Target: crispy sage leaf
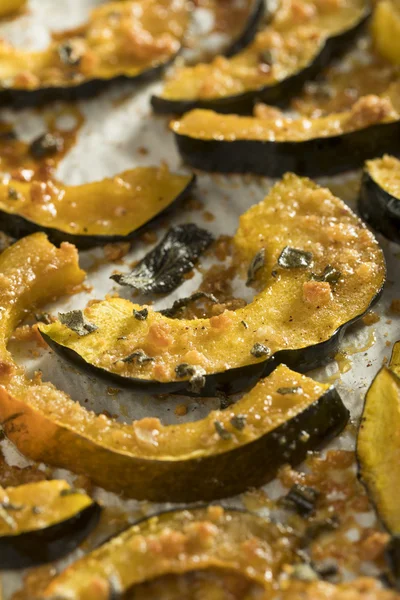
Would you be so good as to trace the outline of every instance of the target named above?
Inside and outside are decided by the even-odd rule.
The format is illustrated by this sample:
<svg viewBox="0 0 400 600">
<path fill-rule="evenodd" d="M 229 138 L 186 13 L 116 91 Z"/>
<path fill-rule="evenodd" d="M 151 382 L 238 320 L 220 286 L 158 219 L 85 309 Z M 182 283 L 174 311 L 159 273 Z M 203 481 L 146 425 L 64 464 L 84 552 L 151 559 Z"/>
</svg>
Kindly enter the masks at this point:
<svg viewBox="0 0 400 600">
<path fill-rule="evenodd" d="M 313 253 L 286 246 L 282 251 L 278 259 L 278 265 L 283 268 L 287 269 L 296 268 L 306 268 L 311 266 L 313 262 Z"/>
<path fill-rule="evenodd" d="M 311 275 L 311 279 L 317 281 L 324 282 L 328 282 L 333 285 L 337 283 L 341 277 L 341 272 L 332 266 L 331 265 L 327 265 L 324 270 L 320 275 L 313 273 Z"/>
<path fill-rule="evenodd" d="M 133 312 L 133 314 L 136 320 L 143 321 L 147 319 L 148 315 L 148 309 L 146 308 L 141 309 L 143 310 L 138 310 L 134 309 Z"/>
<path fill-rule="evenodd" d="M 38 160 L 51 156 L 55 154 L 63 149 L 63 141 L 61 137 L 50 133 L 47 133 L 40 136 L 33 141 L 30 146 L 30 153 L 32 157 Z"/>
<path fill-rule="evenodd" d="M 143 350 L 136 350 L 131 354 L 121 360 L 125 363 L 131 363 L 135 362 L 140 365 L 146 364 L 146 363 L 150 362 L 154 362 L 155 359 L 153 357 L 149 357 Z"/>
<path fill-rule="evenodd" d="M 210 244 L 213 240 L 212 235 L 207 231 L 198 227 L 194 224 L 186 224 L 172 227 L 159 244 L 143 258 L 129 274 L 115 274 L 110 277 L 119 284 L 125 286 L 129 286 L 145 294 L 155 293 L 160 294 L 168 293 L 176 289 L 183 281 L 184 275 L 191 270 L 201 254 Z"/>
<path fill-rule="evenodd" d="M 251 350 L 251 353 L 254 357 L 259 358 L 267 356 L 270 354 L 270 350 L 266 345 L 259 343 L 255 343 Z"/>
<path fill-rule="evenodd" d="M 201 299 L 207 299 L 215 303 L 218 302 L 217 298 L 212 294 L 200 291 L 195 293 L 188 297 L 176 300 L 170 308 L 165 309 L 158 311 L 163 315 L 170 318 L 174 318 L 178 316 L 181 311 L 188 305 L 197 301 Z"/>
<path fill-rule="evenodd" d="M 310 516 L 315 510 L 317 501 L 320 495 L 319 491 L 311 487 L 298 484 L 294 484 L 289 491 L 287 495 L 282 498 L 281 503 L 285 508 L 296 511 L 300 515 L 304 517 Z"/>
<path fill-rule="evenodd" d="M 250 264 L 248 269 L 246 285 L 247 286 L 251 285 L 254 281 L 256 277 L 258 271 L 264 266 L 265 262 L 265 248 L 261 248 L 256 254 Z"/>
<path fill-rule="evenodd" d="M 295 387 L 282 387 L 277 389 L 277 393 L 282 394 L 280 395 L 295 394 L 302 394 L 303 392 L 303 390 L 300 385 Z"/>
<path fill-rule="evenodd" d="M 99 329 L 97 326 L 86 319 L 81 310 L 74 310 L 66 313 L 59 313 L 59 318 L 60 322 L 76 333 L 80 336 L 85 336 Z"/>
<path fill-rule="evenodd" d="M 175 372 L 178 378 L 189 377 L 190 390 L 195 393 L 199 393 L 204 386 L 206 381 L 205 376 L 206 372 L 202 367 L 186 363 L 182 363 L 175 368 Z"/>
</svg>

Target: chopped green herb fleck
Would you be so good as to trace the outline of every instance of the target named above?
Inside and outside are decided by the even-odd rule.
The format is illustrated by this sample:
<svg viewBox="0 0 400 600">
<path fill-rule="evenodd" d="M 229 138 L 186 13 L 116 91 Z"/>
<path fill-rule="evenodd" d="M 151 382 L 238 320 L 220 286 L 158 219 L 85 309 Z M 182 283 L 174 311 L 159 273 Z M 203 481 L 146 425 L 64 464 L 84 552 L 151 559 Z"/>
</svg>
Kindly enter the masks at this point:
<svg viewBox="0 0 400 600">
<path fill-rule="evenodd" d="M 76 333 L 80 336 L 85 336 L 99 329 L 97 326 L 87 320 L 81 310 L 75 310 L 65 313 L 59 313 L 59 318 L 60 322 Z"/>
<path fill-rule="evenodd" d="M 182 298 L 175 301 L 171 307 L 166 309 L 160 310 L 159 313 L 169 318 L 174 318 L 180 314 L 186 306 L 197 301 L 201 299 L 207 299 L 214 303 L 218 302 L 217 298 L 212 294 L 207 293 L 199 291 L 186 298 Z"/>
<path fill-rule="evenodd" d="M 35 314 L 35 318 L 37 322 L 41 322 L 45 324 L 50 324 L 54 321 L 53 320 L 50 314 L 46 312 L 42 313 L 37 313 Z"/>
<path fill-rule="evenodd" d="M 187 363 L 182 363 L 175 368 L 175 372 L 178 378 L 182 378 L 189 377 L 190 388 L 193 393 L 198 393 L 204 388 L 206 381 L 205 374 L 206 374 L 205 370 L 201 367 L 195 365 L 191 365 Z"/>
<path fill-rule="evenodd" d="M 242 319 L 241 323 L 245 329 L 248 329 L 248 324 L 243 320 Z"/>
<path fill-rule="evenodd" d="M 121 360 L 125 363 L 131 363 L 135 362 L 140 365 L 142 365 L 150 362 L 154 362 L 156 360 L 152 357 L 150 357 L 142 350 L 136 350 L 131 354 Z"/>
<path fill-rule="evenodd" d="M 223 424 L 219 421 L 214 421 L 214 423 L 215 429 L 221 439 L 225 440 L 229 440 L 232 438 L 232 434 L 228 431 L 225 428 Z"/>
<path fill-rule="evenodd" d="M 19 200 L 21 196 L 20 195 L 20 194 L 14 187 L 10 186 L 8 188 L 8 198 L 12 200 Z"/>
<path fill-rule="evenodd" d="M 60 59 L 62 63 L 68 66 L 78 66 L 82 60 L 82 56 L 78 51 L 76 46 L 70 42 L 65 42 L 67 43 L 61 44 L 58 48 L 58 54 Z"/>
<path fill-rule="evenodd" d="M 317 501 L 320 494 L 319 491 L 308 486 L 304 486 L 296 483 L 289 491 L 287 495 L 282 498 L 281 503 L 286 509 L 294 510 L 303 517 L 309 517 L 315 510 Z"/>
<path fill-rule="evenodd" d="M 82 495 L 82 494 L 85 495 L 86 494 L 85 490 L 78 488 L 70 487 L 72 488 L 66 488 L 60 491 L 60 497 L 63 497 L 77 494 Z"/>
<path fill-rule="evenodd" d="M 143 321 L 147 319 L 148 315 L 148 309 L 146 308 L 139 310 L 139 311 L 135 309 L 133 310 L 133 314 L 136 320 Z"/>
<path fill-rule="evenodd" d="M 277 389 L 277 393 L 282 394 L 280 395 L 297 394 L 302 394 L 303 390 L 301 386 L 296 386 L 292 387 L 282 387 Z"/>
<path fill-rule="evenodd" d="M 63 140 L 60 136 L 51 134 L 52 133 L 47 133 L 40 136 L 33 141 L 30 146 L 30 153 L 35 159 L 39 160 L 51 156 L 55 154 L 63 149 Z"/>
<path fill-rule="evenodd" d="M 313 262 L 313 256 L 311 252 L 309 252 L 286 246 L 282 251 L 278 259 L 278 265 L 283 268 L 289 269 L 294 268 L 306 268 L 311 266 Z"/>
<path fill-rule="evenodd" d="M 259 57 L 260 63 L 265 65 L 272 66 L 275 62 L 273 54 L 271 50 L 267 49 L 260 52 Z"/>
<path fill-rule="evenodd" d="M 259 358 L 264 357 L 270 355 L 270 350 L 266 345 L 259 343 L 255 343 L 250 352 L 254 357 Z"/>
<path fill-rule="evenodd" d="M 246 416 L 244 415 L 236 415 L 230 419 L 230 423 L 231 423 L 233 427 L 239 431 L 241 431 L 245 428 L 246 424 Z"/>
<path fill-rule="evenodd" d="M 254 281 L 256 277 L 257 273 L 265 264 L 265 248 L 261 248 L 256 254 L 252 260 L 248 269 L 246 285 L 247 286 L 251 285 Z"/>
<path fill-rule="evenodd" d="M 320 275 L 312 273 L 310 278 L 315 281 L 328 282 L 333 285 L 337 284 L 341 277 L 341 272 L 332 266 L 331 265 L 327 265 L 324 270 Z"/>
</svg>

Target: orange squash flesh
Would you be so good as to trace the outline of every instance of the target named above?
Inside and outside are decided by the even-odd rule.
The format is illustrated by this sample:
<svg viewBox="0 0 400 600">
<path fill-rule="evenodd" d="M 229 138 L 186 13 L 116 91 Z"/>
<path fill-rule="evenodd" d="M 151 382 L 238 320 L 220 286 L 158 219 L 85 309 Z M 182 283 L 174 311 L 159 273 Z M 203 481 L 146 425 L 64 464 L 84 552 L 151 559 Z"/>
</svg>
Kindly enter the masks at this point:
<svg viewBox="0 0 400 600">
<path fill-rule="evenodd" d="M 131 424 L 118 423 L 103 415 L 97 416 L 51 385 L 37 380 L 27 381 L 23 369 L 15 364 L 6 348 L 11 333 L 26 312 L 39 302 L 62 293 L 82 281 L 83 272 L 78 269 L 76 251 L 66 243 L 58 250 L 48 242 L 43 234 L 36 234 L 20 241 L 0 255 L 0 277 L 4 285 L 0 298 L 0 307 L 3 317 L 0 329 L 0 416 L 6 434 L 26 456 L 87 475 L 98 485 L 130 496 L 155 500 L 193 501 L 202 498 L 214 498 L 237 493 L 272 478 L 283 463 L 301 461 L 307 452 L 329 440 L 342 429 L 349 416 L 335 390 L 281 366 L 228 410 L 211 412 L 205 419 L 192 423 L 164 426 L 156 418 L 146 418 Z M 301 431 L 310 432 L 303 443 L 299 443 Z M 288 442 L 277 447 L 276 439 L 283 437 Z M 290 392 L 281 394 L 282 387 Z M 233 460 L 237 468 L 230 469 Z M 173 479 L 174 486 L 167 485 Z"/>
</svg>

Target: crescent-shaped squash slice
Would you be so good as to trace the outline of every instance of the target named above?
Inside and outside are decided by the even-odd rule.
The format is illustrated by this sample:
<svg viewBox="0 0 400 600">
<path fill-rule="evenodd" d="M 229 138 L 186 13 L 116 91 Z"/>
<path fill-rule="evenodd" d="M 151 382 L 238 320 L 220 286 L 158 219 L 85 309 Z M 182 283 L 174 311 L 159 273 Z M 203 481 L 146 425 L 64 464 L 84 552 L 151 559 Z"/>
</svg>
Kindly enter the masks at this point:
<svg viewBox="0 0 400 600">
<path fill-rule="evenodd" d="M 364 168 L 359 200 L 359 208 L 361 216 L 373 227 L 388 238 L 396 242 L 400 243 L 400 161 L 392 156 L 386 155 L 382 158 L 378 158 L 367 162 Z"/>
<path fill-rule="evenodd" d="M 146 519 L 123 532 L 78 561 L 72 564 L 63 572 L 56 576 L 42 594 L 43 598 L 62 600 L 108 600 L 112 597 L 121 596 L 139 584 L 167 574 L 184 574 L 195 570 L 224 569 L 240 574 L 261 585 L 267 592 L 272 593 L 274 580 L 286 562 L 293 562 L 296 540 L 290 531 L 256 515 L 242 511 L 226 510 L 218 506 L 205 508 L 166 512 Z"/>
<path fill-rule="evenodd" d="M 381 0 L 375 6 L 371 25 L 371 29 L 374 45 L 379 54 L 388 60 L 395 64 L 400 64 L 400 12 L 398 3 L 394 0 Z"/>
<path fill-rule="evenodd" d="M 361 97 L 350 110 L 315 118 L 302 117 L 288 118 L 281 114 L 273 118 L 250 117 L 233 115 L 221 115 L 212 111 L 199 109 L 190 112 L 171 124 L 179 151 L 184 161 L 193 167 L 209 171 L 251 173 L 277 178 L 289 170 L 300 174 L 318 176 L 330 175 L 361 167 L 366 159 L 373 158 L 385 152 L 397 153 L 400 130 L 400 105 L 398 99 L 400 87 L 396 82 L 381 97 L 372 95 Z"/>
<path fill-rule="evenodd" d="M 323 0 L 301 0 L 292 4 L 286 3 L 278 11 L 272 24 L 258 34 L 250 46 L 229 60 L 219 55 L 211 64 L 199 64 L 193 67 L 185 67 L 178 69 L 167 82 L 161 96 L 153 96 L 152 105 L 155 112 L 180 114 L 194 108 L 208 108 L 223 113 L 250 113 L 256 100 L 274 104 L 287 103 L 292 96 L 299 91 L 306 81 L 316 76 L 333 58 L 347 49 L 363 28 L 370 13 L 369 3 L 364 0 L 350 0 L 334 3 Z"/>
<path fill-rule="evenodd" d="M 3 41 L 0 46 L 0 104 L 12 104 L 22 107 L 59 99 L 66 100 L 92 95 L 112 81 L 124 79 L 137 80 L 154 76 L 173 59 L 179 51 L 188 22 L 188 3 L 184 0 L 124 0 L 108 2 L 93 10 L 88 23 L 74 31 L 67 31 L 57 35 L 49 47 L 41 51 L 26 51 L 17 49 Z"/>
<path fill-rule="evenodd" d="M 25 568 L 56 560 L 74 550 L 85 538 L 98 522 L 101 510 L 100 506 L 82 491 L 74 489 L 65 481 L 58 480 L 31 483 L 15 487 L 0 488 L 0 569 L 14 569 Z"/>
<path fill-rule="evenodd" d="M 16 13 L 25 7 L 27 3 L 27 0 L 2 0 L 0 4 L 0 18 L 7 17 Z"/>
<path fill-rule="evenodd" d="M 138 234 L 144 226 L 187 195 L 192 188 L 195 180 L 194 176 L 186 176 L 170 173 L 167 167 L 139 167 L 100 181 L 76 186 L 68 186 L 52 180 L 25 182 L 11 180 L 0 184 L 0 228 L 11 235 L 18 238 L 37 231 L 44 231 L 54 243 L 69 241 L 82 248 L 129 239 Z"/>
<path fill-rule="evenodd" d="M 0 256 L 0 276 L 7 284 L 0 298 L 0 308 L 3 316 L 0 333 L 0 418 L 6 434 L 26 456 L 88 475 L 97 484 L 116 492 L 157 501 L 192 501 L 236 494 L 271 479 L 283 463 L 299 463 L 309 451 L 328 441 L 345 426 L 348 414 L 335 390 L 281 366 L 226 411 L 213 411 L 205 419 L 192 423 L 164 426 L 154 417 L 128 424 L 117 423 L 103 415 L 97 416 L 49 384 L 27 380 L 22 369 L 16 365 L 6 350 L 6 343 L 14 327 L 32 305 L 45 298 L 49 289 L 53 295 L 59 295 L 82 278 L 70 246 L 63 245 L 59 251 L 51 245 L 42 234 L 36 234 L 17 243 Z"/>
<path fill-rule="evenodd" d="M 122 385 L 137 386 L 161 392 L 182 391 L 196 387 L 199 394 L 213 395 L 219 389 L 229 392 L 245 389 L 270 372 L 280 361 L 297 370 L 308 369 L 322 363 L 337 347 L 344 328 L 366 313 L 380 295 L 385 278 L 384 258 L 375 238 L 343 202 L 309 180 L 289 174 L 276 184 L 263 202 L 254 206 L 242 216 L 234 240 L 240 265 L 245 270 L 260 257 L 256 279 L 261 291 L 246 307 L 206 319 L 182 320 L 169 318 L 149 307 L 146 320 L 139 320 L 134 316 L 141 307 L 119 297 L 93 302 L 84 310 L 85 318 L 96 326 L 96 330 L 82 337 L 59 321 L 47 325 L 39 324 L 40 331 L 55 350 L 78 366 L 89 369 Z"/>
<path fill-rule="evenodd" d="M 400 506 L 398 500 L 398 491 L 400 484 L 400 440 L 399 436 L 400 426 L 400 341 L 394 347 L 393 355 L 389 366 L 383 366 L 373 381 L 366 395 L 357 441 L 357 454 L 359 465 L 359 474 L 383 523 L 392 534 L 400 535 Z"/>
</svg>

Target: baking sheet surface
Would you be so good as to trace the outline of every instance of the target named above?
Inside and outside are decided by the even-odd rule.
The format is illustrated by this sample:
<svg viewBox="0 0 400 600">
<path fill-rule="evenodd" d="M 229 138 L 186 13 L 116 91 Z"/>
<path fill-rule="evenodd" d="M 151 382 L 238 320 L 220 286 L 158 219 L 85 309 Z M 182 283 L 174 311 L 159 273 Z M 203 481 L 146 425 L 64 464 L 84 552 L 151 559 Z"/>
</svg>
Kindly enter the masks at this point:
<svg viewBox="0 0 400 600">
<path fill-rule="evenodd" d="M 169 119 L 150 115 L 149 96 L 162 87 L 157 83 L 145 87 L 133 88 L 128 85 L 117 87 L 97 98 L 78 104 L 86 119 L 77 143 L 58 167 L 58 176 L 62 181 L 74 185 L 103 178 L 138 165 L 157 165 L 164 161 L 173 170 L 184 170 L 167 127 Z M 400 298 L 400 247 L 379 237 L 387 259 L 388 281 L 382 300 L 374 310 L 380 317 L 380 321 L 370 326 L 359 324 L 349 329 L 342 343 L 342 355 L 338 361 L 333 361 L 325 368 L 311 373 L 318 379 L 331 378 L 335 383 L 355 422 L 359 418 L 366 389 L 384 361 L 389 357 L 393 342 L 400 339 L 400 315 L 391 314 L 389 308 L 393 299 Z M 216 399 L 157 398 L 126 391 L 112 392 L 107 384 L 83 375 L 64 363 L 49 350 L 42 350 L 39 357 L 32 358 L 31 346 L 12 343 L 11 348 L 20 363 L 25 364 L 30 372 L 41 369 L 44 380 L 49 380 L 96 413 L 105 410 L 125 421 L 152 415 L 167 423 L 176 421 L 175 406 L 184 402 L 189 411 L 179 421 L 197 419 L 219 404 Z M 202 204 L 201 208 L 174 213 L 165 225 L 193 222 L 208 229 L 216 236 L 233 234 L 237 226 L 239 215 L 263 198 L 272 184 L 271 180 L 236 176 L 228 177 L 200 174 L 195 196 Z M 30 0 L 30 14 L 0 26 L 0 35 L 21 46 L 38 48 L 47 44 L 49 29 L 64 29 L 78 25 L 87 17 L 88 9 L 97 3 L 91 0 Z M 133 243 L 131 252 L 125 258 L 126 265 L 104 262 L 103 248 L 80 253 L 81 266 L 89 271 L 87 282 L 92 291 L 66 298 L 46 309 L 53 313 L 84 307 L 90 298 L 102 298 L 108 293 L 117 292 L 124 297 L 130 298 L 129 289 L 120 288 L 108 278 L 116 269 L 128 270 L 128 264 L 142 256 L 151 248 L 139 241 Z M 0 117 L 13 121 L 20 137 L 29 141 L 45 129 L 42 113 L 29 111 L 15 113 L 4 109 Z M 139 514 L 155 512 L 161 506 L 132 500 L 124 502 L 115 495 L 98 489 L 94 495 L 108 506 L 122 507 L 135 518 Z M 321 181 L 354 207 L 358 175 L 350 174 L 344 177 Z M 166 298 L 154 301 L 155 308 L 170 306 L 175 299 L 189 295 L 200 283 L 202 275 L 195 269 L 195 276 Z M 2 580 L 6 600 L 21 585 L 21 575 L 13 573 L 5 573 Z M 10 463 L 22 466 L 29 463 L 6 440 L 0 443 Z M 349 449 L 354 447 L 354 439 L 347 432 L 333 442 L 333 447 Z M 234 292 L 248 300 L 252 297 L 251 291 L 238 281 Z M 273 482 L 266 487 L 273 498 L 283 491 L 280 482 Z M 156 226 L 158 242 L 166 231 L 165 227 Z M 239 504 L 238 498 L 222 502 L 227 505 Z M 56 474 L 72 479 L 71 474 L 58 470 Z M 60 564 L 64 564 L 79 555 L 79 551 Z M 71 126 L 70 118 L 64 118 L 64 127 Z M 215 220 L 209 221 L 206 212 L 213 214 Z M 203 268 L 211 264 L 201 260 Z M 138 297 L 137 301 L 145 303 L 146 299 Z"/>
</svg>

